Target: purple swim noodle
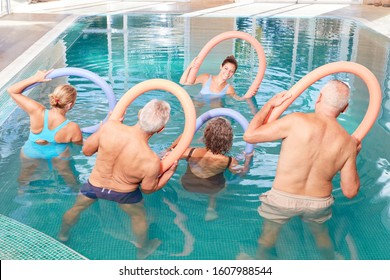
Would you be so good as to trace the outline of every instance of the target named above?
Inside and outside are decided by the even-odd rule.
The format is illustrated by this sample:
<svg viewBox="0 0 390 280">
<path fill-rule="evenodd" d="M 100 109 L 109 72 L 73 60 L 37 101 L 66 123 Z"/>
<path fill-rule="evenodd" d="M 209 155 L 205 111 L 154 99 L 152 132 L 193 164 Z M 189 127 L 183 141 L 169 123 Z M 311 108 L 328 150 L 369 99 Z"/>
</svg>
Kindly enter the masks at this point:
<svg viewBox="0 0 390 280">
<path fill-rule="evenodd" d="M 112 111 L 116 104 L 116 99 L 112 87 L 102 78 L 96 74 L 90 71 L 81 68 L 70 67 L 61 68 L 55 69 L 45 77 L 52 79 L 65 76 L 76 76 L 81 77 L 87 79 L 91 81 L 101 88 L 107 97 L 109 109 L 108 112 Z M 87 127 L 81 128 L 82 132 L 87 133 L 94 133 L 99 127 L 100 123 Z M 22 91 L 27 91 L 41 83 L 36 83 L 31 85 Z M 107 120 L 108 114 L 107 115 L 103 122 Z"/>
<path fill-rule="evenodd" d="M 195 131 L 199 130 L 199 129 L 204 123 L 213 118 L 216 117 L 224 116 L 232 118 L 240 124 L 245 132 L 249 124 L 245 117 L 243 115 L 236 111 L 232 109 L 228 108 L 216 108 L 208 111 L 199 116 L 196 121 L 196 129 Z M 246 143 L 245 152 L 246 154 L 250 154 L 253 152 L 254 146 L 253 144 Z"/>
</svg>

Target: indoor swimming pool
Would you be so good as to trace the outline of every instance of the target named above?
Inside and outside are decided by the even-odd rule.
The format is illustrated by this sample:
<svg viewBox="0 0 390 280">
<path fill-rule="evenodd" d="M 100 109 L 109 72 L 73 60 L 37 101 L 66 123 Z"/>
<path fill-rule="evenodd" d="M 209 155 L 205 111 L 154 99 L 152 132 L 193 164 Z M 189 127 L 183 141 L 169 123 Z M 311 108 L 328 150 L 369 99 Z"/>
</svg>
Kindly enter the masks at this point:
<svg viewBox="0 0 390 280">
<path fill-rule="evenodd" d="M 339 176 L 335 178 L 333 216 L 329 222 L 329 230 L 338 259 L 390 259 L 390 153 L 388 147 L 390 140 L 390 40 L 353 21 L 329 18 L 188 18 L 172 15 L 119 15 L 82 17 L 68 30 L 62 34 L 22 72 L 12 82 L 28 77 L 39 69 L 78 67 L 92 71 L 107 81 L 113 87 L 117 100 L 132 86 L 142 81 L 157 78 L 167 79 L 178 83 L 182 73 L 208 40 L 221 32 L 237 30 L 249 33 L 261 43 L 265 51 L 267 68 L 257 95 L 249 102 L 240 102 L 227 97 L 218 104 L 202 99 L 198 94 L 200 86 L 184 86 L 193 99 L 198 115 L 215 106 L 221 106 L 239 111 L 249 122 L 257 110 L 273 95 L 289 88 L 312 70 L 327 63 L 341 60 L 357 62 L 369 68 L 378 79 L 382 88 L 383 100 L 381 112 L 377 121 L 365 139 L 357 161 L 361 184 L 360 193 L 351 201 L 344 197 L 339 186 Z M 242 177 L 226 173 L 228 187 L 216 198 L 218 218 L 212 221 L 205 220 L 208 199 L 207 195 L 187 192 L 182 186 L 180 180 L 186 169 L 186 161 L 181 161 L 175 174 L 163 189 L 150 195 L 144 195 L 150 238 L 158 238 L 162 245 L 147 259 L 164 260 L 232 260 L 244 255 L 255 256 L 263 219 L 258 215 L 259 195 L 272 187 L 281 142 L 256 145 L 249 173 Z M 19 151 L 28 137 L 29 127 L 28 116 L 7 99 L 0 103 L 0 184 L 0 213 L 56 239 L 63 214 L 74 204 L 79 187 L 88 179 L 96 157 L 84 157 L 79 146 L 71 145 L 71 157 L 66 163 L 66 171 L 51 169 L 43 159 L 35 171 L 21 182 L 20 177 L 23 171 Z M 116 204 L 109 201 L 99 201 L 83 213 L 65 245 L 84 257 L 94 260 L 136 260 L 136 251 L 130 229 L 131 225 L 127 216 Z M 83 127 L 97 123 L 107 115 L 107 100 L 101 90 L 88 80 L 72 76 L 68 78 L 59 78 L 35 88 L 29 95 L 48 106 L 47 96 L 55 86 L 66 81 L 75 86 L 79 92 L 77 102 L 67 116 Z M 231 82 L 240 95 L 244 94 L 256 75 L 258 64 L 256 53 L 248 42 L 241 40 L 228 40 L 218 45 L 206 59 L 199 73 L 218 73 L 220 64 L 227 55 L 236 55 L 239 66 Z M 363 118 L 368 104 L 367 88 L 362 80 L 350 74 L 341 73 L 323 79 L 313 85 L 292 104 L 286 112 L 307 112 L 312 110 L 320 89 L 326 81 L 334 77 L 347 81 L 351 86 L 351 101 L 348 111 L 339 117 L 340 122 L 351 134 Z M 300 219 L 293 219 L 283 227 L 276 245 L 277 258 L 287 260 L 316 260 L 321 258 L 310 230 Z M 184 114 L 179 102 L 173 95 L 160 91 L 154 91 L 140 96 L 128 109 L 124 124 L 136 124 L 138 110 L 152 98 L 164 99 L 172 105 L 171 118 L 164 132 L 153 137 L 150 142 L 152 149 L 160 155 L 183 131 Z M 233 120 L 234 143 L 230 154 L 242 160 L 245 145 L 241 126 Z M 195 135 L 192 144 L 201 146 L 201 131 Z M 63 172 L 76 179 L 75 184 L 69 185 Z M 5 96 L 2 88 L 0 97 Z"/>
</svg>

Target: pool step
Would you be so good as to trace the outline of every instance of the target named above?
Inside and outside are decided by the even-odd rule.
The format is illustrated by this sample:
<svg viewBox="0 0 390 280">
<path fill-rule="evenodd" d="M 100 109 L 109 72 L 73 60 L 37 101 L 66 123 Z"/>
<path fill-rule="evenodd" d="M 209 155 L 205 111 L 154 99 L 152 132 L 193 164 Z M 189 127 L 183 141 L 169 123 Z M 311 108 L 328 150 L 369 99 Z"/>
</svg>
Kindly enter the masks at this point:
<svg viewBox="0 0 390 280">
<path fill-rule="evenodd" d="M 6 216 L 0 214 L 0 259 L 3 260 L 87 260 L 85 257 L 53 238 L 43 233 Z"/>
</svg>

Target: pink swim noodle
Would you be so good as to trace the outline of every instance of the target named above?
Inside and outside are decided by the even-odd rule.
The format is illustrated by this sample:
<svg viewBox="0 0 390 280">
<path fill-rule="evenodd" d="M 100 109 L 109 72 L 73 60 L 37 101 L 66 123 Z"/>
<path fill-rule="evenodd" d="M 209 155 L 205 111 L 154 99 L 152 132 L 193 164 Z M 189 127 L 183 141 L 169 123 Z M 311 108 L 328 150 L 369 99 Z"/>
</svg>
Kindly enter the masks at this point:
<svg viewBox="0 0 390 280">
<path fill-rule="evenodd" d="M 257 53 L 259 62 L 258 72 L 252 84 L 248 90 L 246 94 L 250 94 L 251 93 L 256 94 L 264 76 L 266 68 L 266 60 L 263 48 L 257 39 L 247 33 L 239 31 L 228 31 L 220 34 L 211 39 L 202 49 L 198 55 L 193 68 L 191 68 L 188 76 L 187 81 L 192 84 L 195 80 L 199 69 L 204 60 L 208 54 L 215 46 L 223 41 L 230 39 L 237 38 L 245 40 L 249 42 L 255 49 Z"/>
<path fill-rule="evenodd" d="M 329 75 L 340 72 L 346 72 L 351 73 L 361 78 L 366 83 L 369 94 L 369 104 L 365 115 L 362 121 L 358 127 L 353 133 L 352 135 L 360 141 L 365 137 L 375 122 L 380 111 L 382 97 L 381 93 L 381 89 L 378 81 L 374 74 L 368 69 L 360 64 L 354 62 L 341 61 L 337 62 L 332 62 L 317 68 L 305 76 L 300 80 L 288 91 L 292 97 L 285 101 L 281 106 L 275 107 L 269 116 L 267 122 L 269 122 L 277 119 L 295 99 L 311 85 L 322 78 Z"/>
<path fill-rule="evenodd" d="M 192 100 L 186 91 L 179 85 L 171 81 L 163 79 L 150 79 L 137 84 L 126 92 L 117 103 L 110 117 L 111 120 L 120 120 L 125 113 L 128 106 L 139 96 L 151 90 L 163 90 L 174 94 L 180 102 L 184 112 L 185 120 L 184 130 L 178 144 L 161 162 L 161 168 L 160 173 L 164 172 L 171 167 L 174 162 L 180 158 L 190 144 L 195 133 L 196 123 L 196 112 Z"/>
</svg>

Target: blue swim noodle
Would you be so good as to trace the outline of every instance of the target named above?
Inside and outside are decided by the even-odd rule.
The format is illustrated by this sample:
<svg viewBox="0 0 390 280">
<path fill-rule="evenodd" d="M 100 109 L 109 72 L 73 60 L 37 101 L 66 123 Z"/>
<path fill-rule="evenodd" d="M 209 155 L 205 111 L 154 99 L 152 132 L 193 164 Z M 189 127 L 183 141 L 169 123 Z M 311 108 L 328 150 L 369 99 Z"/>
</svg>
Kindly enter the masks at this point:
<svg viewBox="0 0 390 280">
<path fill-rule="evenodd" d="M 240 124 L 245 132 L 249 124 L 245 117 L 243 115 L 236 111 L 232 109 L 226 108 L 216 108 L 208 111 L 199 116 L 196 121 L 196 130 L 194 131 L 198 131 L 201 126 L 206 122 L 212 118 L 217 117 L 224 116 L 229 117 L 235 120 Z M 246 143 L 245 152 L 246 154 L 250 154 L 253 152 L 254 146 L 253 144 Z"/>
<path fill-rule="evenodd" d="M 102 89 L 106 95 L 108 102 L 109 112 L 113 110 L 117 102 L 112 88 L 105 80 L 96 74 L 90 71 L 81 68 L 71 67 L 61 68 L 55 69 L 46 76 L 46 78 L 52 79 L 64 76 L 76 76 L 88 79 L 94 83 Z M 94 133 L 99 127 L 100 123 L 92 126 L 81 128 L 82 132 L 87 133 Z M 41 83 L 34 83 L 22 91 L 26 91 L 36 86 Z M 108 118 L 108 114 L 104 120 L 105 122 Z"/>
</svg>

